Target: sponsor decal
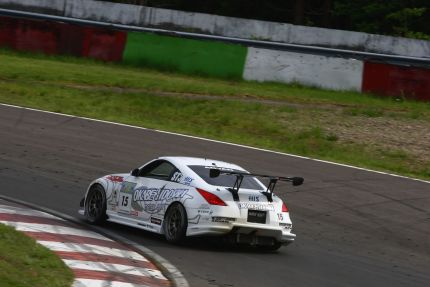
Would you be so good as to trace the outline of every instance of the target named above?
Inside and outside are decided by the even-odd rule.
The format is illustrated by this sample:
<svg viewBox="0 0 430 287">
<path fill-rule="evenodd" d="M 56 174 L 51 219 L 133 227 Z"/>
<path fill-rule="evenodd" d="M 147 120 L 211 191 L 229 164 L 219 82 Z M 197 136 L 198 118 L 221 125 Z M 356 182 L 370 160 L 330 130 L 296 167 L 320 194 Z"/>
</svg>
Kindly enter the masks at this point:
<svg viewBox="0 0 430 287">
<path fill-rule="evenodd" d="M 194 179 L 190 177 L 189 178 L 188 176 L 184 178 L 183 183 L 185 185 L 190 185 Z"/>
<path fill-rule="evenodd" d="M 138 214 L 138 211 L 136 211 L 132 210 L 131 212 L 130 210 L 130 215 L 132 216 L 136 216 L 137 218 Z"/>
<path fill-rule="evenodd" d="M 183 177 L 181 172 L 177 171 L 179 172 L 176 172 L 172 175 L 171 180 L 171 181 L 178 182 L 180 181 L 182 177 Z"/>
<path fill-rule="evenodd" d="M 195 217 L 191 218 L 188 219 L 188 223 L 193 224 L 198 224 L 200 220 L 201 216 L 202 215 L 196 215 Z"/>
<path fill-rule="evenodd" d="M 151 217 L 150 220 L 151 223 L 155 224 L 160 225 L 162 224 L 162 220 L 160 219 L 155 217 Z"/>
<path fill-rule="evenodd" d="M 192 196 L 188 194 L 189 189 L 185 188 L 171 188 L 173 189 L 163 187 L 159 188 L 149 188 L 145 186 L 137 188 L 133 191 L 132 204 L 133 209 L 146 212 L 151 214 L 155 214 L 161 211 L 171 202 L 175 200 L 181 200 L 182 202 L 188 199 L 192 198 Z"/>
<path fill-rule="evenodd" d="M 111 176 L 108 176 L 105 178 L 113 182 L 123 182 L 123 177 L 121 176 L 115 176 L 109 175 Z"/>
<path fill-rule="evenodd" d="M 227 217 L 212 217 L 212 222 L 224 223 L 228 223 L 233 221 L 237 221 L 236 220 L 235 218 Z"/>
<path fill-rule="evenodd" d="M 233 172 L 234 170 L 230 168 L 225 167 L 211 166 L 205 166 L 206 169 L 218 169 L 222 171 L 229 171 Z"/>
<path fill-rule="evenodd" d="M 258 202 L 260 201 L 259 198 L 260 197 L 255 195 L 251 195 L 248 197 L 249 201 Z"/>
<path fill-rule="evenodd" d="M 201 214 L 212 214 L 212 211 L 208 210 L 198 210 L 198 213 Z"/>
<path fill-rule="evenodd" d="M 118 203 L 117 193 L 121 188 L 124 183 L 123 180 L 125 179 L 121 176 L 115 176 L 109 175 L 104 178 L 106 181 L 107 200 L 107 204 L 111 206 L 112 207 L 117 205 Z M 109 194 L 108 190 L 112 190 L 113 191 Z"/>
<path fill-rule="evenodd" d="M 144 223 L 136 223 L 139 225 L 146 228 L 150 229 L 154 229 L 155 228 L 151 225 Z"/>
<path fill-rule="evenodd" d="M 108 199 L 108 204 L 115 210 L 116 210 L 117 202 L 117 191 L 115 188 Z"/>
<path fill-rule="evenodd" d="M 125 193 L 132 194 L 134 189 L 136 185 L 136 183 L 130 182 L 123 182 L 121 186 L 120 193 Z"/>
<path fill-rule="evenodd" d="M 259 203 L 240 202 L 238 204 L 239 209 L 249 209 L 253 210 L 270 211 L 274 211 L 275 209 L 273 204 Z"/>
<path fill-rule="evenodd" d="M 292 224 L 288 223 L 281 223 L 280 221 L 279 226 L 289 230 L 292 229 Z"/>
<path fill-rule="evenodd" d="M 197 208 L 200 209 L 210 209 L 210 205 L 208 204 L 202 204 Z"/>
<path fill-rule="evenodd" d="M 120 206 L 120 210 L 123 206 L 127 207 L 129 206 L 128 202 L 129 200 L 129 196 L 125 195 L 124 194 L 132 194 L 133 190 L 136 185 L 136 183 L 129 182 L 125 181 L 120 183 L 120 186 L 115 184 L 120 182 L 116 181 L 115 180 L 113 188 L 112 186 L 112 192 L 109 196 L 107 200 L 107 203 L 112 207 Z M 118 196 L 118 191 L 124 195 L 120 196 Z"/>
</svg>

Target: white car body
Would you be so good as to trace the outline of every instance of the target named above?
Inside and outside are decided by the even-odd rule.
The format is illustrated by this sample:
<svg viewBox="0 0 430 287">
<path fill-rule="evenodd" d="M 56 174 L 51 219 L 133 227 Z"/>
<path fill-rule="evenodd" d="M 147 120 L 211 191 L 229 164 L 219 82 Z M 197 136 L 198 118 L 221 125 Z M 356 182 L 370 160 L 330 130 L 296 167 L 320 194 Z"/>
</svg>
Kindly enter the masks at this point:
<svg viewBox="0 0 430 287">
<path fill-rule="evenodd" d="M 141 176 L 134 176 L 129 173 L 113 174 L 98 178 L 90 184 L 81 205 L 80 213 L 85 215 L 86 198 L 91 187 L 95 184 L 101 185 L 105 191 L 106 209 L 107 220 L 157 233 L 164 234 L 163 224 L 166 211 L 172 203 L 179 202 L 185 209 L 188 221 L 186 236 L 217 235 L 233 234 L 237 241 L 258 245 L 268 238 L 282 244 L 290 243 L 295 239 L 296 235 L 292 233 L 292 224 L 288 211 L 279 197 L 273 195 L 271 202 L 264 193 L 268 188 L 255 177 L 246 177 L 251 180 L 253 189 L 247 188 L 244 183 L 238 192 L 238 197 L 235 201 L 231 191 L 227 190 L 233 186 L 224 186 L 208 184 L 209 178 L 204 179 L 192 168 L 200 170 L 214 168 L 224 170 L 231 170 L 249 173 L 238 165 L 220 161 L 207 159 L 186 157 L 160 157 L 140 167 Z M 212 205 L 203 197 L 201 190 L 211 193 L 223 201 L 225 205 Z M 250 221 L 251 216 L 262 217 L 260 223 L 255 222 L 255 217 Z M 152 173 L 144 174 L 149 170 L 158 163 L 158 167 L 152 169 Z M 167 169 L 172 166 L 171 172 Z"/>
</svg>

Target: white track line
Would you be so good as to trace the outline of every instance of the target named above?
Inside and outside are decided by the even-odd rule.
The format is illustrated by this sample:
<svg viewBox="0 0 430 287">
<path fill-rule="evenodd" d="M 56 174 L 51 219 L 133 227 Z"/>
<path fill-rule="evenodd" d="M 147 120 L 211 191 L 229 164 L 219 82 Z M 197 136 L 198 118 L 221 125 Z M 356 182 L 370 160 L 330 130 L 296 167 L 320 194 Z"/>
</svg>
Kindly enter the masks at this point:
<svg viewBox="0 0 430 287">
<path fill-rule="evenodd" d="M 126 274 L 157 278 L 155 279 L 167 280 L 167 278 L 163 276 L 161 272 L 157 270 L 152 269 L 142 268 L 120 264 L 114 264 L 99 262 L 88 261 L 76 260 L 62 259 L 69 268 L 76 269 L 82 269 L 96 271 L 118 272 Z"/>
<path fill-rule="evenodd" d="M 65 221 L 64 220 L 60 218 L 44 212 L 33 210 L 17 208 L 12 208 L 4 205 L 0 205 L 0 213 L 15 214 L 24 215 L 41 217 L 45 218 L 49 218 L 56 219 L 61 221 Z"/>
<path fill-rule="evenodd" d="M 89 253 L 104 255 L 113 256 L 124 258 L 132 259 L 142 261 L 148 261 L 146 258 L 136 252 L 122 249 L 111 248 L 107 247 L 89 244 L 66 243 L 47 241 L 40 240 L 42 241 L 36 241 L 40 244 L 54 251 L 72 252 Z"/>
<path fill-rule="evenodd" d="M 154 129 L 152 129 L 136 126 L 125 124 L 102 120 L 78 116 L 73 115 L 54 112 L 46 111 L 38 109 L 30 108 L 7 104 L 0 103 L 0 106 L 12 107 L 13 108 L 22 109 L 55 115 L 80 119 L 114 125 L 150 131 L 172 135 L 184 137 L 206 141 L 240 147 L 255 150 L 267 152 L 285 156 L 309 160 L 339 166 L 346 167 L 369 172 L 391 176 L 401 178 L 417 181 L 425 183 L 430 183 L 430 181 L 415 178 L 384 172 L 363 168 L 350 165 L 344 164 L 323 160 L 307 157 L 281 152 L 275 151 L 238 144 L 194 136 L 171 132 Z"/>
<path fill-rule="evenodd" d="M 123 282 L 115 281 L 108 281 L 92 279 L 86 279 L 78 278 L 74 280 L 72 287 L 149 287 L 146 285 L 141 285 Z"/>
<path fill-rule="evenodd" d="M 112 241 L 112 240 L 94 232 L 75 228 L 62 226 L 45 224 L 33 223 L 29 223 L 9 221 L 0 221 L 2 223 L 14 227 L 16 230 L 26 232 L 38 232 L 58 234 L 69 235 L 73 235 L 87 237 L 104 240 L 108 241 Z"/>
</svg>

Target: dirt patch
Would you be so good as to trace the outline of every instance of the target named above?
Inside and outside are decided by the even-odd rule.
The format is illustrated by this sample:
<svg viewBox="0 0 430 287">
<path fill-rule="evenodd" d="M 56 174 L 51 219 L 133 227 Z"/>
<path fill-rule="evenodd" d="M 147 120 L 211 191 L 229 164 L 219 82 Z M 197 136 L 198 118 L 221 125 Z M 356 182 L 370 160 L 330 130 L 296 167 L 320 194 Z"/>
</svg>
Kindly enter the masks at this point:
<svg viewBox="0 0 430 287">
<path fill-rule="evenodd" d="M 326 126 L 327 130 L 337 135 L 341 142 L 353 142 L 365 144 L 369 144 L 382 148 L 380 149 L 399 150 L 415 155 L 420 162 L 424 163 L 430 161 L 430 122 L 419 120 L 396 119 L 384 118 L 351 117 L 346 121 L 336 122 Z"/>
</svg>

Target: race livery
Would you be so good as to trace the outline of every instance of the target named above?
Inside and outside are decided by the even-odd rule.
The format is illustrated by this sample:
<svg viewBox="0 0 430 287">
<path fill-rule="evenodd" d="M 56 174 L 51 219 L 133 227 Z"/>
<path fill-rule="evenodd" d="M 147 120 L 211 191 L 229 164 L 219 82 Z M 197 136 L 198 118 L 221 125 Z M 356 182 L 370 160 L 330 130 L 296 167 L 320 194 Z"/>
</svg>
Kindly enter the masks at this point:
<svg viewBox="0 0 430 287">
<path fill-rule="evenodd" d="M 106 220 L 135 227 L 164 235 L 168 242 L 178 242 L 189 236 L 216 235 L 225 235 L 237 242 L 253 245 L 269 250 L 277 250 L 281 245 L 293 242 L 296 236 L 292 232 L 292 225 L 286 204 L 273 193 L 277 181 L 290 181 L 294 185 L 302 185 L 303 177 L 281 177 L 249 173 L 238 165 L 215 160 L 185 157 L 161 157 L 151 161 L 127 174 L 112 174 L 97 179 L 90 184 L 84 197 L 81 201 L 81 213 L 92 223 L 99 223 Z M 269 183 L 267 187 L 256 177 L 269 178 Z"/>
</svg>

